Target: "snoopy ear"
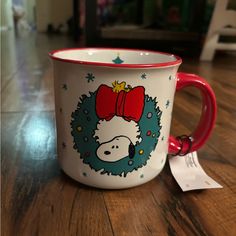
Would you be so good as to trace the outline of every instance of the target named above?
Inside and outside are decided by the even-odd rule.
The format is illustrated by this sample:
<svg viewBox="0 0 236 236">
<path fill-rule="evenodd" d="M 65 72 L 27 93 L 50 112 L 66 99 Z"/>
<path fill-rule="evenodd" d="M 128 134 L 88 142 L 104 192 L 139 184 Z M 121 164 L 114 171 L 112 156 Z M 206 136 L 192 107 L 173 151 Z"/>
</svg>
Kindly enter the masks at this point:
<svg viewBox="0 0 236 236">
<path fill-rule="evenodd" d="M 133 158 L 135 154 L 135 147 L 132 142 L 131 142 L 129 146 L 129 158 Z"/>
</svg>

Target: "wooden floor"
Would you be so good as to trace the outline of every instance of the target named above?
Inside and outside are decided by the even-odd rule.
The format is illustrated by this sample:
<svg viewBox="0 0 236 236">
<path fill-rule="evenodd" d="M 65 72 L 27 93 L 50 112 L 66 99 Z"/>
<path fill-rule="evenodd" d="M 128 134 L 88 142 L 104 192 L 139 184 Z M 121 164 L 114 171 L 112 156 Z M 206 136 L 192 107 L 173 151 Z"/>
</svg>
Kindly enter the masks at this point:
<svg viewBox="0 0 236 236">
<path fill-rule="evenodd" d="M 27 236 L 40 235 L 44 236 L 77 235 L 81 236 L 138 235 L 197 235 L 201 236 L 208 235 L 230 236 L 236 235 L 236 94 L 236 57 L 222 55 L 217 57 L 214 63 L 199 63 L 197 59 L 187 59 L 179 70 L 198 74 L 206 78 L 213 88 L 216 94 L 218 105 L 218 114 L 215 129 L 206 145 L 198 152 L 200 161 L 206 172 L 222 185 L 223 189 L 200 190 L 183 193 L 171 175 L 168 162 L 161 174 L 157 178 L 142 186 L 126 190 L 116 191 L 99 190 L 87 187 L 72 180 L 61 172 L 56 159 L 54 110 L 52 80 L 52 69 L 47 54 L 50 50 L 65 47 L 74 47 L 73 43 L 65 37 L 59 36 L 48 37 L 44 35 L 27 35 L 16 38 L 12 32 L 1 34 L 2 39 L 1 90 L 1 116 L 2 138 L 1 142 L 2 158 L 1 172 L 2 178 L 1 193 L 2 207 L 1 224 L 3 236 Z M 191 132 L 197 123 L 200 112 L 200 96 L 195 90 L 189 89 L 176 95 L 172 130 L 172 134 L 187 134 Z"/>
</svg>

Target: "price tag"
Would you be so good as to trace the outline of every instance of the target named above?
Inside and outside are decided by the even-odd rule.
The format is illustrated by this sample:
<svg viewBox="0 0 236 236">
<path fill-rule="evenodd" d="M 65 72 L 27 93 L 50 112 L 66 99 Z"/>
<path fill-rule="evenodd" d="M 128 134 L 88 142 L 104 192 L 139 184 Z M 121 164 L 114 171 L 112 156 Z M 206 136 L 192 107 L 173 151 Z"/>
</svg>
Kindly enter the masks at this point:
<svg viewBox="0 0 236 236">
<path fill-rule="evenodd" d="M 199 163 L 197 155 L 197 152 L 193 152 L 183 156 L 174 156 L 169 158 L 169 162 L 172 174 L 183 191 L 186 191 L 200 189 L 220 188 L 224 188 L 205 173 L 205 172 Z"/>
</svg>

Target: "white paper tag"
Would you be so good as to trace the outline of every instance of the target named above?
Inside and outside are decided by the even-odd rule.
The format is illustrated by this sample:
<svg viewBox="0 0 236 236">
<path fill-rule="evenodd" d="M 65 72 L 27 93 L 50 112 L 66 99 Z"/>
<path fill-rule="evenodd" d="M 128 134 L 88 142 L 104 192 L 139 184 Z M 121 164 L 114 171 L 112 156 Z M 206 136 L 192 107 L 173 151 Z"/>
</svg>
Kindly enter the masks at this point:
<svg viewBox="0 0 236 236">
<path fill-rule="evenodd" d="M 199 189 L 222 188 L 224 188 L 223 187 L 206 174 L 199 163 L 197 155 L 197 152 L 193 152 L 183 156 L 177 156 L 169 157 L 169 162 L 172 174 L 183 191 L 186 191 L 198 189 Z"/>
</svg>

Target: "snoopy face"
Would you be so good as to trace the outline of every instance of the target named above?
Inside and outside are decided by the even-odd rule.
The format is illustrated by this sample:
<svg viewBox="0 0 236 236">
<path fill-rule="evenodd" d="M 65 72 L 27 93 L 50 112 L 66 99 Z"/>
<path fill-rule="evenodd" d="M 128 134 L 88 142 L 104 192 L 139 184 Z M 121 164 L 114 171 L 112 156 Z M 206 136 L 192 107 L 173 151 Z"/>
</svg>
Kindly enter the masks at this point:
<svg viewBox="0 0 236 236">
<path fill-rule="evenodd" d="M 104 161 L 109 162 L 114 162 L 124 158 L 128 156 L 131 158 L 133 157 L 135 153 L 134 146 L 128 137 L 124 136 L 117 136 L 110 141 L 103 143 L 99 146 L 97 150 L 97 154 L 98 158 Z"/>
<path fill-rule="evenodd" d="M 108 142 L 114 139 L 114 137 L 122 136 L 123 137 L 128 137 L 129 140 L 134 144 L 138 142 L 140 143 L 143 140 L 139 137 L 141 136 L 138 124 L 134 121 L 129 121 L 129 122 L 120 117 L 115 116 L 109 121 L 104 120 L 100 120 L 97 125 L 97 128 L 93 137 L 97 139 L 95 140 L 100 144 Z"/>
</svg>

